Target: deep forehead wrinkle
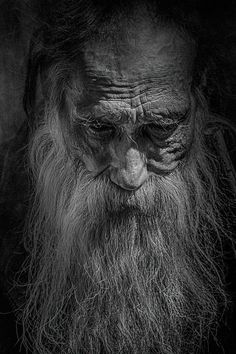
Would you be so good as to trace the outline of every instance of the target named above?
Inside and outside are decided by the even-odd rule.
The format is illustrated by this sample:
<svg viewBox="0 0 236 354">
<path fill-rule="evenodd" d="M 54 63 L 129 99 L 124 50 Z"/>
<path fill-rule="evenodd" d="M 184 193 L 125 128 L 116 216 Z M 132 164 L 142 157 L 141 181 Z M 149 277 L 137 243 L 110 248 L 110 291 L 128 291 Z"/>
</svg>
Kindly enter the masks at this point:
<svg viewBox="0 0 236 354">
<path fill-rule="evenodd" d="M 78 114 L 82 119 L 95 120 L 93 119 L 111 123 L 120 124 L 131 122 L 134 123 L 143 123 L 152 121 L 154 122 L 163 119 L 177 119 L 190 109 L 190 97 L 186 96 L 184 100 L 179 100 L 173 97 L 166 97 L 162 100 L 147 101 L 134 107 L 131 102 L 131 100 L 101 100 L 95 105 L 91 104 L 81 110 L 81 107 L 78 107 Z"/>
<path fill-rule="evenodd" d="M 90 93 L 92 95 L 102 97 L 109 99 L 121 99 L 119 98 L 135 100 L 133 99 L 140 97 L 145 97 L 145 93 L 152 95 L 153 91 L 156 94 L 163 95 L 163 93 L 167 93 L 172 92 L 173 96 L 176 91 L 176 96 L 180 92 L 186 90 L 191 84 L 191 77 L 183 79 L 183 75 L 181 71 L 173 70 L 164 70 L 163 73 L 160 69 L 159 76 L 153 77 L 143 78 L 139 80 L 127 80 L 113 79 L 104 77 L 99 77 L 89 78 L 86 88 Z"/>
</svg>

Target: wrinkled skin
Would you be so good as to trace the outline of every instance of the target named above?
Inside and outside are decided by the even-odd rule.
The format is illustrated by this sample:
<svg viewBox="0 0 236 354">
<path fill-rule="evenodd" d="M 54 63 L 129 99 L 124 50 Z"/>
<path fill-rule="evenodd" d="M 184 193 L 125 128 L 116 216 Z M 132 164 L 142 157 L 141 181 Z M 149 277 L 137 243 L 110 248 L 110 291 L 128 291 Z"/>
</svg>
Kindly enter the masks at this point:
<svg viewBox="0 0 236 354">
<path fill-rule="evenodd" d="M 128 190 L 137 189 L 146 181 L 151 174 L 167 174 L 174 170 L 189 148 L 191 143 L 191 131 L 193 127 L 190 116 L 194 111 L 194 101 L 191 95 L 191 78 L 194 55 L 194 45 L 185 37 L 172 28 L 153 29 L 143 22 L 142 26 L 128 31 L 129 35 L 123 42 L 119 39 L 114 42 L 108 41 L 104 42 L 94 39 L 83 50 L 85 69 L 83 74 L 82 95 L 78 100 L 76 114 L 81 118 L 89 117 L 89 129 L 86 125 L 89 146 L 93 152 L 89 154 L 83 154 L 82 158 L 88 171 L 95 177 L 104 171 L 116 185 Z M 74 124 L 77 124 L 76 118 Z"/>
</svg>

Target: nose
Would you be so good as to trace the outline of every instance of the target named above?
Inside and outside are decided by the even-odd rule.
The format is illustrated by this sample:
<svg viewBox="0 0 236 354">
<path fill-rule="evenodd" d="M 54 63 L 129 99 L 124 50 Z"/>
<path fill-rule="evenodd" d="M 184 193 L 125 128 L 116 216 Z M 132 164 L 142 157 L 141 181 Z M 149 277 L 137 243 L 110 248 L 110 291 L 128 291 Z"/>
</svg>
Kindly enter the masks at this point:
<svg viewBox="0 0 236 354">
<path fill-rule="evenodd" d="M 137 149 L 131 148 L 126 152 L 125 156 L 120 163 L 119 166 L 111 166 L 110 173 L 110 179 L 113 183 L 126 190 L 135 190 L 141 187 L 148 177 L 148 173 L 145 160 Z"/>
</svg>

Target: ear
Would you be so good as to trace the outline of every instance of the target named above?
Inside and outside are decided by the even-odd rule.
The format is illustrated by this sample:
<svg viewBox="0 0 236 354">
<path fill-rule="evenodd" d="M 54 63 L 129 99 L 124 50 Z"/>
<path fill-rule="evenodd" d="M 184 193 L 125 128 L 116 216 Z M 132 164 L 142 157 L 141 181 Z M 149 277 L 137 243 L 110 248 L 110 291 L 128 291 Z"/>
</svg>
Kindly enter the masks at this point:
<svg viewBox="0 0 236 354">
<path fill-rule="evenodd" d="M 200 90 L 204 91 L 206 90 L 208 86 L 208 82 L 209 68 L 204 68 L 204 69 L 201 74 L 201 76 L 199 82 L 199 86 Z"/>
<path fill-rule="evenodd" d="M 215 96 L 219 97 L 218 96 L 218 85 L 217 72 L 215 64 L 211 58 L 206 59 L 196 65 L 195 72 L 194 81 L 193 83 L 195 88 L 198 88 L 202 93 L 209 104 L 211 104 Z"/>
</svg>

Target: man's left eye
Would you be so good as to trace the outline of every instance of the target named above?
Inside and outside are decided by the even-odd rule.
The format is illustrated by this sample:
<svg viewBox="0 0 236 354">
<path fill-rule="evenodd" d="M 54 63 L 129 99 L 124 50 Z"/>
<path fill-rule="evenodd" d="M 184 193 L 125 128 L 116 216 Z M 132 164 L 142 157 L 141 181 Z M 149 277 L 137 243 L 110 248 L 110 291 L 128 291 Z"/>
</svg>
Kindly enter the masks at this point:
<svg viewBox="0 0 236 354">
<path fill-rule="evenodd" d="M 154 137 L 161 139 L 165 139 L 169 137 L 174 131 L 177 128 L 178 124 L 174 123 L 172 124 L 164 125 L 152 124 L 148 124 L 142 129 L 143 133 L 144 134 L 150 137 Z"/>
</svg>

